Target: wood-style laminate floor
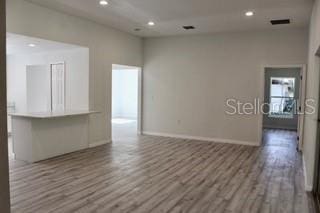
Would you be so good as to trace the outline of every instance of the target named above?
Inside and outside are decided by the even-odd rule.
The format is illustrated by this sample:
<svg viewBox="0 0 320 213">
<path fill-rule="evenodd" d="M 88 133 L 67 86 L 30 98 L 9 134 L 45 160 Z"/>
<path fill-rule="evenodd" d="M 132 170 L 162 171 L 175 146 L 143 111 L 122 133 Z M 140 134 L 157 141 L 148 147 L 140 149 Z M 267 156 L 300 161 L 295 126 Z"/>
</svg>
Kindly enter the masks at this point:
<svg viewBox="0 0 320 213">
<path fill-rule="evenodd" d="M 97 212 L 107 213 L 112 212 L 146 213 L 153 212 L 192 212 L 196 213 L 207 212 L 291 212 L 304 213 L 313 212 L 312 198 L 304 191 L 304 181 L 300 154 L 295 151 L 295 132 L 265 130 L 265 143 L 263 147 L 256 147 L 177 139 L 162 137 L 142 136 L 113 141 L 114 143 L 44 161 L 39 163 L 12 168 L 10 172 L 12 213 L 44 213 L 55 212 L 59 213 L 80 212 L 84 213 Z"/>
</svg>

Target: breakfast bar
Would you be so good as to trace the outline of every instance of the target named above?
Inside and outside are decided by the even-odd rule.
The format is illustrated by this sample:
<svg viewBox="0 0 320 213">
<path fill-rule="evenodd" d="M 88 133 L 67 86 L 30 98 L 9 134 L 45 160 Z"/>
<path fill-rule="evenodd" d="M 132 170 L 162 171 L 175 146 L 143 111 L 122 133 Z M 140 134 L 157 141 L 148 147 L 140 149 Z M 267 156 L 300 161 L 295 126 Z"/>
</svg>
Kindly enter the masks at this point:
<svg viewBox="0 0 320 213">
<path fill-rule="evenodd" d="M 90 114 L 98 113 L 94 111 L 65 111 L 63 112 L 30 113 L 11 113 L 12 121 L 12 128 L 13 150 L 15 159 L 25 161 L 31 163 L 47 159 L 69 153 L 88 148 L 89 146 L 88 130 Z"/>
</svg>

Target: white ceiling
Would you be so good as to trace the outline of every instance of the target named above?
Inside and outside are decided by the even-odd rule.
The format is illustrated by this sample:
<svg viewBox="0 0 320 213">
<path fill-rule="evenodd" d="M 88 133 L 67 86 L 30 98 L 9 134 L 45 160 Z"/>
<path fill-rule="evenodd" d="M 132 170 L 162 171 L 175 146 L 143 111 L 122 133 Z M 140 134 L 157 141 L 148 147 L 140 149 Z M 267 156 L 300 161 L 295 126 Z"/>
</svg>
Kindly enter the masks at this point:
<svg viewBox="0 0 320 213">
<path fill-rule="evenodd" d="M 238 31 L 256 30 L 307 26 L 309 21 L 313 0 L 109 0 L 109 5 L 105 7 L 99 6 L 99 0 L 27 0 L 35 3 L 89 19 L 99 23 L 107 25 L 129 33 L 145 37 L 192 34 Z M 272 26 L 269 21 L 272 19 L 284 19 L 290 18 L 293 24 L 286 26 Z M 194 25 L 197 29 L 188 32 L 181 28 L 184 25 Z M 255 16 L 248 18 L 243 14 L 248 10 L 254 10 Z M 150 27 L 146 24 L 151 20 L 157 25 Z M 140 28 L 141 32 L 135 32 L 134 28 Z"/>
<path fill-rule="evenodd" d="M 7 55 L 31 54 L 45 52 L 54 51 L 67 50 L 79 48 L 83 48 L 82 47 L 74 45 L 57 42 L 42 39 L 15 34 L 11 33 L 7 33 Z M 34 47 L 30 47 L 29 44 L 33 44 L 37 46 Z"/>
</svg>

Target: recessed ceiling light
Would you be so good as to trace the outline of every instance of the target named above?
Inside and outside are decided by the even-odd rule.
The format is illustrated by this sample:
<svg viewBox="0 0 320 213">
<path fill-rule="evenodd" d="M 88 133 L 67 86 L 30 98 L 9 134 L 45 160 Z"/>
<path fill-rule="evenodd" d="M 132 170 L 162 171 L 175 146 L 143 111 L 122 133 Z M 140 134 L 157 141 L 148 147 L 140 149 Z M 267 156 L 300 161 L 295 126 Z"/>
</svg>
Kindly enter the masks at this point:
<svg viewBox="0 0 320 213">
<path fill-rule="evenodd" d="M 156 24 L 154 22 L 150 21 L 148 23 L 149 26 L 154 26 Z"/>
<path fill-rule="evenodd" d="M 100 5 L 105 6 L 109 4 L 106 0 L 100 0 L 99 4 L 100 2 Z"/>
<path fill-rule="evenodd" d="M 254 12 L 252 11 L 248 11 L 244 14 L 249 17 L 250 17 L 254 15 Z"/>
<path fill-rule="evenodd" d="M 28 44 L 29 47 L 35 47 L 36 45 L 32 43 Z"/>
</svg>

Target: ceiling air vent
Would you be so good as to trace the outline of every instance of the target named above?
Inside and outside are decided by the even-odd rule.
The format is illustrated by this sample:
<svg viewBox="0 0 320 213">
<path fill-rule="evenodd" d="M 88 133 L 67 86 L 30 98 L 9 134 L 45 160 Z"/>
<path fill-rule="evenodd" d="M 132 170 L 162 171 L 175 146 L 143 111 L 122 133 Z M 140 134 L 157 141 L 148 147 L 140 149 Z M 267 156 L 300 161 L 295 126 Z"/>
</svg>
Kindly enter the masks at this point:
<svg viewBox="0 0 320 213">
<path fill-rule="evenodd" d="M 193 26 L 184 26 L 182 27 L 186 30 L 191 30 L 196 28 Z"/>
<path fill-rule="evenodd" d="M 271 24 L 274 25 L 279 25 L 290 24 L 290 19 L 282 19 L 280 20 L 271 20 Z"/>
</svg>

